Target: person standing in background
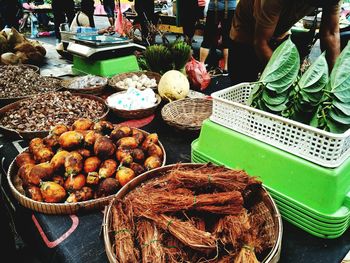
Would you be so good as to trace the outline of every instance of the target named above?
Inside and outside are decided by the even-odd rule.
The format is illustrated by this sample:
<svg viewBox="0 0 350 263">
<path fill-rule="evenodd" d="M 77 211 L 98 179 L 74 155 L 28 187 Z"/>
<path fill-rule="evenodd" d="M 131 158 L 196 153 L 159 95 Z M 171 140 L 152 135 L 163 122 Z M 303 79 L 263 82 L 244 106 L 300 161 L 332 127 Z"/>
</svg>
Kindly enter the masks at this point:
<svg viewBox="0 0 350 263">
<path fill-rule="evenodd" d="M 192 45 L 192 42 L 195 31 L 195 27 L 198 17 L 198 0 L 177 0 L 177 4 L 178 24 L 180 26 L 182 26 L 185 39 L 186 42 L 190 45 Z"/>
<path fill-rule="evenodd" d="M 0 30 L 4 28 L 5 27 L 11 28 L 12 27 L 16 28 L 18 30 L 19 26 L 19 22 L 18 21 L 21 15 L 20 14 L 22 10 L 21 5 L 18 0 L 0 0 Z"/>
<path fill-rule="evenodd" d="M 114 26 L 115 18 L 115 0 L 101 0 L 102 3 L 105 11 L 107 15 L 109 22 L 111 26 Z"/>
<path fill-rule="evenodd" d="M 262 71 L 272 55 L 273 51 L 290 35 L 290 30 L 296 22 L 305 16 L 313 12 L 318 8 L 322 8 L 322 17 L 319 31 L 321 50 L 326 52 L 326 57 L 330 71 L 333 67 L 336 59 L 340 52 L 340 30 L 339 28 L 340 0 L 309 0 L 295 1 L 269 0 L 240 0 L 237 5 L 231 28 L 230 37 L 232 40 L 229 51 L 229 74 L 233 85 L 243 82 L 252 82 L 257 80 L 258 74 Z"/>
<path fill-rule="evenodd" d="M 210 0 L 206 17 L 206 21 L 204 31 L 203 41 L 201 45 L 200 52 L 200 62 L 206 63 L 205 62 L 209 54 L 211 48 L 216 47 L 218 38 L 219 24 L 221 25 L 221 29 L 220 34 L 222 38 L 222 44 L 224 64 L 222 71 L 223 76 L 228 76 L 228 61 L 229 49 L 228 49 L 230 41 L 229 34 L 234 13 L 236 6 L 236 0 Z"/>
<path fill-rule="evenodd" d="M 135 0 L 135 10 L 137 14 L 137 22 L 138 20 L 141 26 L 142 35 L 142 39 L 145 40 L 148 36 L 149 31 L 148 26 L 148 21 L 153 23 L 154 24 L 155 24 L 154 5 L 154 0 Z"/>
<path fill-rule="evenodd" d="M 52 0 L 52 10 L 54 18 L 54 22 L 55 34 L 57 42 L 61 42 L 60 25 L 61 23 L 65 23 L 67 22 L 70 26 L 73 19 L 74 19 L 75 13 L 75 5 L 74 0 Z"/>
<path fill-rule="evenodd" d="M 95 27 L 91 25 L 91 14 L 93 14 L 94 8 L 93 2 L 90 0 L 82 0 L 81 3 L 80 7 L 80 11 L 77 12 L 70 26 L 70 31 L 75 32 L 76 32 L 78 26 L 79 27 Z"/>
</svg>

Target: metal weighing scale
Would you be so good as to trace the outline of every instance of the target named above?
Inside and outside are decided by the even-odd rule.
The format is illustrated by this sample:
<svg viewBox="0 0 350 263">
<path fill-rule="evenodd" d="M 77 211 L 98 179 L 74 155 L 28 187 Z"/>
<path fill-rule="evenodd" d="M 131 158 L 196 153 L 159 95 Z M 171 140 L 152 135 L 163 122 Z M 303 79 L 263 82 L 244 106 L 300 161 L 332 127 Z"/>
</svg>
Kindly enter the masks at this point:
<svg viewBox="0 0 350 263">
<path fill-rule="evenodd" d="M 70 42 L 66 50 L 73 55 L 73 65 L 72 70 L 74 74 L 92 74 L 106 77 L 110 77 L 120 73 L 135 71 L 139 71 L 139 68 L 136 57 L 134 54 L 135 51 L 141 51 L 145 50 L 145 47 L 137 44 L 126 38 L 116 36 L 104 35 L 77 35 L 71 38 L 75 42 Z"/>
</svg>

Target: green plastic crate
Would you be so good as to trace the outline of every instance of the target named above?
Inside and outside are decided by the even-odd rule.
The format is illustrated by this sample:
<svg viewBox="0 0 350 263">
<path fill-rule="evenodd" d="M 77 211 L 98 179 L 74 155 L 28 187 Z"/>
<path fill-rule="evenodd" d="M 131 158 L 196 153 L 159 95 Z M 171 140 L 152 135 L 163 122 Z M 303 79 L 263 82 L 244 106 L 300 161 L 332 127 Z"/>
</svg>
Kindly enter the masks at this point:
<svg viewBox="0 0 350 263">
<path fill-rule="evenodd" d="M 120 73 L 131 72 L 140 70 L 137 61 L 136 57 L 133 55 L 103 60 L 92 60 L 73 55 L 73 63 L 72 70 L 74 74 L 82 75 L 89 74 L 101 76 L 106 77 L 111 77 L 115 75 Z"/>
<path fill-rule="evenodd" d="M 345 161 L 342 165 L 334 169 L 322 167 L 279 149 L 214 123 L 206 119 L 203 124 L 199 138 L 192 143 L 192 161 L 197 162 L 212 162 L 236 169 L 243 169 L 251 175 L 260 177 L 264 185 L 270 193 L 281 205 L 281 214 L 296 225 L 301 226 L 309 232 L 325 238 L 333 238 L 339 236 L 346 231 L 350 223 L 350 159 Z M 295 215 L 294 219 L 290 218 Z"/>
</svg>

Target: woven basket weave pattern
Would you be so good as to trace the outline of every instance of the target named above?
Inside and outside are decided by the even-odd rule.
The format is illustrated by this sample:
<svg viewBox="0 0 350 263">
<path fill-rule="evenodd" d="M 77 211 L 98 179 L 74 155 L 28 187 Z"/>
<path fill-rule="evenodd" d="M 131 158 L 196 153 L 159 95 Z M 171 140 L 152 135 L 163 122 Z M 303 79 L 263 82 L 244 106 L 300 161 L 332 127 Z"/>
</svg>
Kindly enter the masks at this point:
<svg viewBox="0 0 350 263">
<path fill-rule="evenodd" d="M 164 106 L 161 113 L 163 119 L 168 125 L 173 126 L 179 129 L 184 130 L 200 130 L 203 120 L 209 118 L 212 112 L 212 100 L 208 99 L 196 98 L 186 98 L 180 100 L 169 103 Z"/>
</svg>

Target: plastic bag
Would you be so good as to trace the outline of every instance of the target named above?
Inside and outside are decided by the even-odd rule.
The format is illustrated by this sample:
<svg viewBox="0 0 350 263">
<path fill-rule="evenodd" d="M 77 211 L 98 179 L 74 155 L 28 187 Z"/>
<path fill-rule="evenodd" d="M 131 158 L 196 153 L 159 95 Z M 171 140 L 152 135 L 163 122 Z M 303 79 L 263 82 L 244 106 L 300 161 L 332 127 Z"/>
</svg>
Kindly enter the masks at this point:
<svg viewBox="0 0 350 263">
<path fill-rule="evenodd" d="M 185 67 L 186 73 L 190 82 L 193 87 L 201 90 L 202 91 L 206 89 L 210 83 L 211 79 L 211 78 L 205 67 L 204 63 L 198 61 L 193 57 L 191 57 L 191 60 L 187 63 Z"/>
</svg>

